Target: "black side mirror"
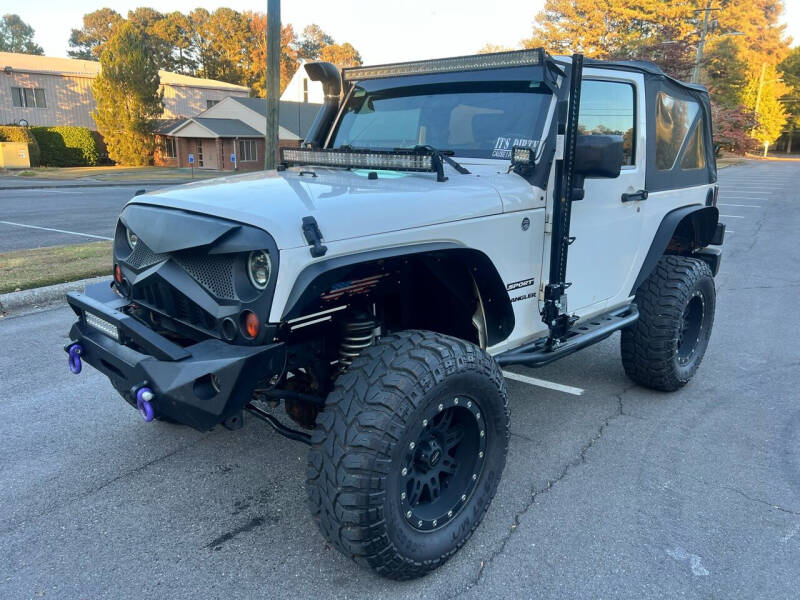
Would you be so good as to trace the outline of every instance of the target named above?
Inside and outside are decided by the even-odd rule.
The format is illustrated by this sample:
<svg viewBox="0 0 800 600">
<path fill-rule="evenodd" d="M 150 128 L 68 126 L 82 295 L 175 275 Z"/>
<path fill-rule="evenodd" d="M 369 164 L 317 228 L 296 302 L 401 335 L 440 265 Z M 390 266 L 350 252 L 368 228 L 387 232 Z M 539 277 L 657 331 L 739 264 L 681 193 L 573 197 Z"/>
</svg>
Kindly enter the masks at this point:
<svg viewBox="0 0 800 600">
<path fill-rule="evenodd" d="M 615 178 L 619 176 L 623 162 L 623 147 L 622 136 L 610 135 L 579 135 L 576 142 L 575 167 L 575 173 L 584 177 Z"/>
</svg>

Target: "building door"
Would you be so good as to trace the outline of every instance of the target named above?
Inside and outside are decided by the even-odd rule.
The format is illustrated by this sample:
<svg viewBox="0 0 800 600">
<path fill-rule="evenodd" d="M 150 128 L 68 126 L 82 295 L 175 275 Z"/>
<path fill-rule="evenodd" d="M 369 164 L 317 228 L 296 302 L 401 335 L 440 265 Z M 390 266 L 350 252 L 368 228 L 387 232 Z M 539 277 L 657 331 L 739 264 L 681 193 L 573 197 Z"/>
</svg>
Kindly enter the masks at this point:
<svg viewBox="0 0 800 600">
<path fill-rule="evenodd" d="M 202 168 L 204 165 L 203 144 L 203 140 L 197 140 L 196 145 L 195 160 L 198 168 Z"/>
</svg>

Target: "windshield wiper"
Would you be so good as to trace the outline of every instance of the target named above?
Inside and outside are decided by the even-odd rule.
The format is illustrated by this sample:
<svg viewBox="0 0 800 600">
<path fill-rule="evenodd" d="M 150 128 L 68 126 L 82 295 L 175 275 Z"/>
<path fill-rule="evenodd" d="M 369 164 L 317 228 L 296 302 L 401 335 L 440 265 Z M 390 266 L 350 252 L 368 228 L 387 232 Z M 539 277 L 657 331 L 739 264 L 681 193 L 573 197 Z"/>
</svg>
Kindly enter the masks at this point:
<svg viewBox="0 0 800 600">
<path fill-rule="evenodd" d="M 429 145 L 417 145 L 412 148 L 397 148 L 394 150 L 406 151 L 410 150 L 418 152 L 425 151 L 432 153 L 434 165 L 437 171 L 437 182 L 447 181 L 448 178 L 444 175 L 441 162 L 445 162 L 456 170 L 459 174 L 471 174 L 470 171 L 450 157 L 455 154 L 453 150 L 441 150 Z"/>
</svg>

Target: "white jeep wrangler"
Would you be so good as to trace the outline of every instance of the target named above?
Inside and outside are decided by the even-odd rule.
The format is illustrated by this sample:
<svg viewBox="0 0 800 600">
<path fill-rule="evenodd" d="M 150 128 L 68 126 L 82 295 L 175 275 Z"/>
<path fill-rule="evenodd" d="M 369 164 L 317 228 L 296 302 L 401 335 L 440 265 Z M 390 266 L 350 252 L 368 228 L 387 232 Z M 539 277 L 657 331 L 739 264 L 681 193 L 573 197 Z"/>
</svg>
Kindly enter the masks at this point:
<svg viewBox="0 0 800 600">
<path fill-rule="evenodd" d="M 206 430 L 219 424 L 236 429 L 245 411 L 267 421 L 277 432 L 309 445 L 307 487 L 311 510 L 324 535 L 342 552 L 389 578 L 417 578 L 441 565 L 463 545 L 480 522 L 494 495 L 507 457 L 509 414 L 502 365 L 541 366 L 620 331 L 623 368 L 635 382 L 659 390 L 676 391 L 694 375 L 706 350 L 714 317 L 716 275 L 724 232 L 716 206 L 717 191 L 708 94 L 702 87 L 676 82 L 650 63 L 552 57 L 540 49 L 338 70 L 327 62 L 305 65 L 311 78 L 322 82 L 327 98 L 301 148 L 283 148 L 279 170 L 217 179 L 137 196 L 124 208 L 115 231 L 113 284 L 92 287 L 67 299 L 79 318 L 70 331 L 69 368 L 78 373 L 84 360 L 108 376 L 117 391 L 148 420 L 162 419 Z M 282 401 L 287 415 L 278 420 L 275 409 Z"/>
</svg>

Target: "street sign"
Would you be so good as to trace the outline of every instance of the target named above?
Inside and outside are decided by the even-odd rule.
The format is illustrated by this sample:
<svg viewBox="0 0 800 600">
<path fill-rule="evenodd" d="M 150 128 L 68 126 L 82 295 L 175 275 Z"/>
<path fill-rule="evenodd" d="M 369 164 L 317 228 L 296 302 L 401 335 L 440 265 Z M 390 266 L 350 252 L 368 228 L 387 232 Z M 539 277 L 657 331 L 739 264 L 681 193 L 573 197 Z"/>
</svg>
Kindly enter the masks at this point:
<svg viewBox="0 0 800 600">
<path fill-rule="evenodd" d="M 230 156 L 230 162 L 233 164 L 237 163 L 236 162 L 236 154 L 234 153 L 233 152 Z"/>
<path fill-rule="evenodd" d="M 195 163 L 195 158 L 194 154 L 188 154 L 188 162 L 191 166 L 192 165 Z"/>
</svg>

